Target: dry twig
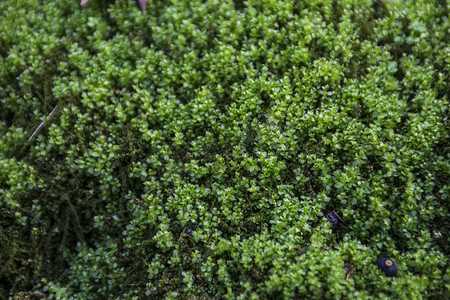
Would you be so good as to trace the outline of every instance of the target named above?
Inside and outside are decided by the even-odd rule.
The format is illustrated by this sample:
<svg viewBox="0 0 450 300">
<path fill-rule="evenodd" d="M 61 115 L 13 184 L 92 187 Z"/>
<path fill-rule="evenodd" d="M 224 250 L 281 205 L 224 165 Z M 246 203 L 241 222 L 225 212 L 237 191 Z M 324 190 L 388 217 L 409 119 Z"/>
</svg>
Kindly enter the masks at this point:
<svg viewBox="0 0 450 300">
<path fill-rule="evenodd" d="M 56 111 L 58 107 L 58 105 L 56 105 L 54 109 L 52 111 L 47 117 L 38 127 L 33 133 L 27 142 L 30 142 L 40 131 L 44 126 L 46 121 L 47 121 L 53 116 Z"/>
</svg>

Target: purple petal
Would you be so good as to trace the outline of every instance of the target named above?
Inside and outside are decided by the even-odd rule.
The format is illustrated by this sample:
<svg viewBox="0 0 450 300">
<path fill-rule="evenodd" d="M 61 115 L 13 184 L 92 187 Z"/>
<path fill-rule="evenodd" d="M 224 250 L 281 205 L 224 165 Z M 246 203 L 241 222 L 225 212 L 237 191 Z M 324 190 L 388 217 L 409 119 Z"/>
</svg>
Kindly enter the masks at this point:
<svg viewBox="0 0 450 300">
<path fill-rule="evenodd" d="M 142 11 L 145 11 L 146 9 L 147 0 L 138 0 L 139 3 Z"/>
</svg>

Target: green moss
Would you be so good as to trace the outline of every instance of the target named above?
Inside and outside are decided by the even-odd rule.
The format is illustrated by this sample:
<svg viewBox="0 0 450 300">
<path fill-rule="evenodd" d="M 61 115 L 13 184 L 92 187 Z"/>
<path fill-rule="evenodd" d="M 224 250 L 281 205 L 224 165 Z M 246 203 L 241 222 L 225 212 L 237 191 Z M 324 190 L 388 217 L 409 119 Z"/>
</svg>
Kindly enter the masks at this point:
<svg viewBox="0 0 450 300">
<path fill-rule="evenodd" d="M 357 298 L 444 298 L 448 291 L 449 222 L 448 199 L 449 155 L 448 90 L 449 86 L 448 5 L 443 1 L 214 1 L 151 1 L 143 13 L 135 0 L 93 1 L 80 8 L 78 0 L 54 1 L 0 1 L 0 241 L 0 297 L 41 296 L 60 299 L 133 298 L 251 298 Z M 390 256 L 400 269 L 395 278 L 388 278 L 374 265 L 378 255 Z M 333 227 L 323 216 L 334 209 L 348 224 Z M 57 104 L 59 109 L 30 143 L 29 137 Z M 345 262 L 353 269 L 346 279 Z"/>
</svg>

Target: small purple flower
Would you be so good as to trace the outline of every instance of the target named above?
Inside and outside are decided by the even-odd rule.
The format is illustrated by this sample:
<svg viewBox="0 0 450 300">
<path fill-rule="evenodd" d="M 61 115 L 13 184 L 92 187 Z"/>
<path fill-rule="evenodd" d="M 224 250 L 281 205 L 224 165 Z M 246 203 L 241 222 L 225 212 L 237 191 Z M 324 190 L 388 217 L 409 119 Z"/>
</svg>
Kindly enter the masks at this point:
<svg viewBox="0 0 450 300">
<path fill-rule="evenodd" d="M 146 10 L 147 0 L 138 0 L 139 3 L 142 11 L 145 11 Z"/>
<path fill-rule="evenodd" d="M 333 224 L 332 227 L 333 228 L 335 228 L 337 226 L 338 222 L 338 221 L 333 214 L 334 213 L 329 213 L 325 216 L 327 220 Z"/>
<path fill-rule="evenodd" d="M 387 257 L 379 257 L 376 261 L 377 266 L 389 277 L 393 277 L 396 275 L 397 271 L 397 267 L 393 260 Z"/>
<path fill-rule="evenodd" d="M 333 230 L 341 221 L 344 225 L 348 226 L 346 224 L 335 211 L 334 211 L 327 213 L 325 216 L 326 219 L 333 224 L 332 226 Z"/>
<path fill-rule="evenodd" d="M 187 234 L 191 233 L 191 228 L 188 228 L 186 231 Z"/>
</svg>

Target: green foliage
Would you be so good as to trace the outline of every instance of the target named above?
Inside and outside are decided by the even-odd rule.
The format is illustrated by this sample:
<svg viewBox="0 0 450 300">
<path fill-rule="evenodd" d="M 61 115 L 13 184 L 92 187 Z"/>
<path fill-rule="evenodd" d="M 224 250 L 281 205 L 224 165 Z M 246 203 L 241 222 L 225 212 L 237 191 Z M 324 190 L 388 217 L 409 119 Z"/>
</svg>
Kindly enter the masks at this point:
<svg viewBox="0 0 450 300">
<path fill-rule="evenodd" d="M 408 1 L 348 0 L 150 1 L 143 13 L 134 0 L 94 1 L 81 8 L 78 1 L 0 0 L 0 297 L 16 298 L 32 294 L 59 299 L 137 298 L 198 299 L 382 298 L 416 299 L 425 298 L 445 299 L 449 288 L 449 142 L 448 100 L 450 55 L 448 44 L 449 6 L 446 1 Z M 400 271 L 395 278 L 388 278 L 373 263 L 382 254 L 394 259 Z M 334 209 L 347 223 L 333 229 L 323 216 Z M 60 108 L 32 142 L 26 141 L 57 104 Z M 347 278 L 343 263 L 349 263 L 353 269 Z"/>
</svg>

